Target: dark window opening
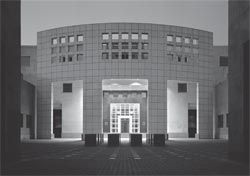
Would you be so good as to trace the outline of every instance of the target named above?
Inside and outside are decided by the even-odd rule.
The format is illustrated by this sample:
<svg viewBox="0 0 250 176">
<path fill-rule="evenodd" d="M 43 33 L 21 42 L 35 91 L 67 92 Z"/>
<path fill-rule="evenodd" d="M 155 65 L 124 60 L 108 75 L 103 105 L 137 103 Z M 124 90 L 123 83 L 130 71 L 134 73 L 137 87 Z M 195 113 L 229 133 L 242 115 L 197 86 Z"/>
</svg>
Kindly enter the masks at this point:
<svg viewBox="0 0 250 176">
<path fill-rule="evenodd" d="M 20 124 L 21 129 L 23 126 L 23 121 L 24 115 L 22 114 L 21 113 Z"/>
<path fill-rule="evenodd" d="M 218 128 L 223 128 L 223 114 L 219 115 L 218 115 L 217 119 L 218 117 L 218 125 L 217 123 Z"/>
<path fill-rule="evenodd" d="M 112 49 L 119 49 L 119 43 L 117 43 L 113 42 L 112 45 Z"/>
<path fill-rule="evenodd" d="M 148 59 L 148 53 L 142 53 L 142 59 Z"/>
<path fill-rule="evenodd" d="M 122 59 L 129 59 L 129 55 L 128 52 L 122 52 Z"/>
<path fill-rule="evenodd" d="M 119 59 L 119 53 L 117 52 L 113 52 L 112 55 L 112 59 Z"/>
<path fill-rule="evenodd" d="M 136 52 L 132 52 L 132 59 L 138 59 L 138 53 Z"/>
<path fill-rule="evenodd" d="M 69 55 L 68 58 L 68 62 L 72 62 L 73 60 L 73 55 Z"/>
<path fill-rule="evenodd" d="M 138 49 L 138 42 L 133 42 L 131 48 L 134 49 Z"/>
<path fill-rule="evenodd" d="M 31 122 L 32 118 L 31 120 L 32 116 L 30 115 L 26 115 L 26 128 L 31 128 Z"/>
<path fill-rule="evenodd" d="M 182 93 L 185 92 L 183 93 L 187 92 L 187 83 L 178 83 L 178 92 L 180 93 Z"/>
<path fill-rule="evenodd" d="M 106 53 L 102 53 L 102 59 L 109 59 L 109 53 L 105 52 Z"/>
<path fill-rule="evenodd" d="M 21 64 L 22 66 L 26 66 L 29 67 L 30 65 L 30 56 L 21 56 Z"/>
<path fill-rule="evenodd" d="M 220 58 L 220 66 L 228 66 L 228 57 L 226 56 L 220 56 L 219 60 Z"/>
<path fill-rule="evenodd" d="M 122 49 L 129 49 L 129 43 L 127 42 L 123 42 L 122 45 Z"/>
<path fill-rule="evenodd" d="M 63 86 L 63 92 L 72 92 L 72 83 L 64 83 Z"/>
</svg>

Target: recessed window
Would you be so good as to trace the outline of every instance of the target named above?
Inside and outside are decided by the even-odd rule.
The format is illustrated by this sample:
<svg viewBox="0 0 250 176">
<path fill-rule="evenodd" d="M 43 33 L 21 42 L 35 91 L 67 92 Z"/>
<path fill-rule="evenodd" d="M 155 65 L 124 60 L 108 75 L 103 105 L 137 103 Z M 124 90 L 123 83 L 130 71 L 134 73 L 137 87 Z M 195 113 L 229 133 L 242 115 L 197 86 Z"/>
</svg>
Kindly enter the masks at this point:
<svg viewBox="0 0 250 176">
<path fill-rule="evenodd" d="M 146 33 L 142 33 L 141 35 L 141 39 L 144 40 L 148 40 L 148 34 Z"/>
<path fill-rule="evenodd" d="M 83 59 L 83 54 L 77 54 L 77 61 L 82 61 Z"/>
<path fill-rule="evenodd" d="M 122 52 L 122 59 L 129 59 L 129 55 L 128 52 Z"/>
<path fill-rule="evenodd" d="M 226 116 L 226 126 L 229 127 L 229 113 L 227 113 Z"/>
<path fill-rule="evenodd" d="M 139 56 L 138 52 L 132 52 L 132 59 L 138 59 L 139 57 Z"/>
<path fill-rule="evenodd" d="M 222 67 L 226 66 L 227 68 L 228 64 L 228 57 L 226 56 L 220 56 L 219 61 L 221 63 L 219 63 L 221 67 Z"/>
<path fill-rule="evenodd" d="M 104 50 L 109 49 L 109 43 L 102 43 L 102 49 Z"/>
<path fill-rule="evenodd" d="M 66 52 L 66 46 L 61 46 L 60 45 L 59 52 L 62 53 Z"/>
<path fill-rule="evenodd" d="M 30 66 L 30 56 L 21 56 L 21 66 L 28 67 Z"/>
<path fill-rule="evenodd" d="M 167 35 L 167 41 L 169 42 L 173 42 L 173 35 Z"/>
<path fill-rule="evenodd" d="M 63 92 L 66 93 L 72 92 L 72 83 L 64 83 L 63 86 Z"/>
<path fill-rule="evenodd" d="M 109 38 L 109 34 L 107 33 L 103 33 L 102 36 L 103 41 L 104 40 L 108 40 Z"/>
<path fill-rule="evenodd" d="M 112 59 L 119 59 L 119 53 L 117 52 L 112 52 Z"/>
<path fill-rule="evenodd" d="M 142 53 L 142 59 L 148 59 L 148 53 Z"/>
<path fill-rule="evenodd" d="M 26 128 L 31 128 L 32 124 L 31 125 L 32 119 L 31 120 L 32 116 L 30 115 L 26 115 Z"/>
<path fill-rule="evenodd" d="M 112 42 L 112 49 L 119 49 L 119 43 L 115 42 Z"/>
<path fill-rule="evenodd" d="M 114 40 L 118 40 L 119 38 L 119 34 L 117 33 L 112 33 L 112 39 Z"/>
<path fill-rule="evenodd" d="M 55 56 L 53 57 L 51 57 L 51 64 L 52 64 L 57 62 L 57 57 Z"/>
<path fill-rule="evenodd" d="M 178 43 L 182 42 L 182 40 L 180 36 L 176 36 L 176 42 Z"/>
<path fill-rule="evenodd" d="M 167 49 L 168 51 L 172 51 L 173 49 L 173 45 L 169 44 L 167 44 Z"/>
<path fill-rule="evenodd" d="M 64 37 L 60 37 L 60 43 L 62 44 L 66 43 L 66 38 Z"/>
<path fill-rule="evenodd" d="M 178 83 L 178 91 L 179 93 L 183 93 L 187 92 L 187 83 Z"/>
<path fill-rule="evenodd" d="M 132 44 L 131 48 L 134 49 L 138 49 L 138 42 L 132 42 Z"/>
<path fill-rule="evenodd" d="M 180 46 L 176 46 L 176 50 L 177 52 L 181 52 L 182 47 Z"/>
<path fill-rule="evenodd" d="M 218 128 L 223 128 L 223 114 L 221 114 L 217 116 L 218 122 L 217 120 L 218 123 L 217 124 Z"/>
<path fill-rule="evenodd" d="M 73 55 L 68 55 L 68 62 L 72 62 L 73 60 Z"/>
<path fill-rule="evenodd" d="M 77 35 L 77 40 L 78 42 L 82 42 L 83 40 L 83 35 Z"/>
<path fill-rule="evenodd" d="M 128 33 L 122 33 L 122 39 L 126 39 L 125 40 L 129 39 L 129 37 Z"/>
<path fill-rule="evenodd" d="M 184 50 L 187 54 L 190 50 L 190 48 L 188 47 L 184 47 Z"/>
<path fill-rule="evenodd" d="M 188 57 L 184 57 L 184 60 L 187 64 L 188 60 Z"/>
<path fill-rule="evenodd" d="M 198 39 L 193 39 L 193 45 L 198 45 Z"/>
<path fill-rule="evenodd" d="M 138 33 L 132 33 L 131 36 L 132 39 L 134 40 L 138 40 Z"/>
<path fill-rule="evenodd" d="M 190 38 L 186 37 L 185 36 L 184 43 L 189 44 L 190 42 Z"/>
<path fill-rule="evenodd" d="M 60 56 L 59 58 L 59 62 L 66 62 L 66 57 L 64 56 Z"/>
<path fill-rule="evenodd" d="M 74 45 L 69 45 L 68 48 L 68 52 L 74 52 L 75 50 L 75 49 Z"/>
<path fill-rule="evenodd" d="M 127 42 L 122 42 L 122 49 L 129 49 L 129 43 Z"/>
<path fill-rule="evenodd" d="M 148 49 L 148 43 L 142 43 L 142 49 L 144 50 Z"/>
<path fill-rule="evenodd" d="M 83 51 L 83 44 L 78 44 L 77 47 L 77 51 Z"/>
<path fill-rule="evenodd" d="M 181 56 L 177 56 L 178 63 L 179 62 L 181 62 Z"/>
<path fill-rule="evenodd" d="M 75 42 L 74 41 L 74 36 L 72 35 L 73 36 L 68 36 L 68 39 L 69 43 Z"/>
<path fill-rule="evenodd" d="M 54 45 L 58 43 L 57 38 L 52 38 L 51 43 Z"/>
<path fill-rule="evenodd" d="M 109 53 L 107 52 L 103 53 L 102 54 L 102 59 L 109 59 Z"/>
</svg>

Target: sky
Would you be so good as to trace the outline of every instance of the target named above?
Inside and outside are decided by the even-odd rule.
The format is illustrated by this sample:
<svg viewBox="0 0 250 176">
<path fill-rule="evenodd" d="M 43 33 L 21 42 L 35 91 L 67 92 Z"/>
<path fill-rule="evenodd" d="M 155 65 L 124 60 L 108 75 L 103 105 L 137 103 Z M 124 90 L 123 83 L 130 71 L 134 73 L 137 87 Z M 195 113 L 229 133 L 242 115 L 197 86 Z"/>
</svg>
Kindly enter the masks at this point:
<svg viewBox="0 0 250 176">
<path fill-rule="evenodd" d="M 21 41 L 22 45 L 36 45 L 37 32 L 53 28 L 72 25 L 98 23 L 115 22 L 126 22 L 151 23 L 181 26 L 195 28 L 213 32 L 214 36 L 214 45 L 228 45 L 228 4 L 227 0 L 51 0 L 21 0 Z"/>
</svg>

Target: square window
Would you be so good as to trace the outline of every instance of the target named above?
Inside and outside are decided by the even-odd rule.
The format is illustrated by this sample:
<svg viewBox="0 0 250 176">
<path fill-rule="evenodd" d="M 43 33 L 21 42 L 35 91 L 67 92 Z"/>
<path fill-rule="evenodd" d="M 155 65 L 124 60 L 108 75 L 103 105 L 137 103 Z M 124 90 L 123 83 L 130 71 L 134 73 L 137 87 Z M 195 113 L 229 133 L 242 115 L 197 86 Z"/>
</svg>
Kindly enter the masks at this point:
<svg viewBox="0 0 250 176">
<path fill-rule="evenodd" d="M 190 38 L 186 37 L 185 36 L 184 43 L 189 44 L 190 42 Z"/>
<path fill-rule="evenodd" d="M 142 53 L 142 59 L 148 59 L 148 53 Z"/>
<path fill-rule="evenodd" d="M 66 52 L 66 46 L 60 46 L 59 51 L 59 53 L 63 53 Z"/>
<path fill-rule="evenodd" d="M 75 50 L 74 45 L 69 45 L 68 48 L 68 52 L 74 52 Z"/>
<path fill-rule="evenodd" d="M 122 52 L 122 59 L 129 59 L 129 55 L 128 52 Z"/>
<path fill-rule="evenodd" d="M 132 33 L 131 38 L 134 40 L 138 40 L 138 33 Z"/>
<path fill-rule="evenodd" d="M 83 54 L 77 54 L 77 61 L 82 61 L 83 59 Z"/>
<path fill-rule="evenodd" d="M 169 42 L 173 42 L 173 35 L 167 35 L 167 41 Z"/>
<path fill-rule="evenodd" d="M 60 43 L 62 44 L 66 43 L 66 38 L 64 37 L 60 37 Z"/>
<path fill-rule="evenodd" d="M 103 53 L 102 54 L 102 59 L 109 59 L 109 53 L 107 52 Z"/>
<path fill-rule="evenodd" d="M 73 60 L 73 55 L 68 55 L 68 62 L 72 62 Z"/>
<path fill-rule="evenodd" d="M 177 52 L 181 52 L 182 48 L 181 46 L 176 46 L 176 50 Z"/>
<path fill-rule="evenodd" d="M 109 43 L 102 43 L 102 49 L 104 50 L 109 49 Z"/>
<path fill-rule="evenodd" d="M 58 43 L 57 41 L 57 38 L 52 38 L 51 42 L 53 46 L 54 45 Z"/>
<path fill-rule="evenodd" d="M 218 125 L 217 123 L 218 128 L 223 128 L 224 124 L 223 123 L 223 114 L 221 114 L 217 116 L 218 120 Z"/>
<path fill-rule="evenodd" d="M 72 92 L 72 83 L 63 83 L 63 92 L 65 93 Z"/>
<path fill-rule="evenodd" d="M 129 43 L 127 42 L 122 42 L 122 49 L 129 49 Z"/>
<path fill-rule="evenodd" d="M 129 37 L 128 33 L 122 33 L 122 39 L 128 40 L 129 38 Z"/>
<path fill-rule="evenodd" d="M 74 41 L 74 36 L 72 35 L 73 36 L 68 36 L 68 39 L 69 43 L 75 42 Z"/>
<path fill-rule="evenodd" d="M 138 49 L 138 42 L 132 42 L 132 44 L 131 48 L 134 49 Z"/>
<path fill-rule="evenodd" d="M 78 42 L 82 42 L 83 40 L 83 35 L 77 35 L 77 40 Z"/>
<path fill-rule="evenodd" d="M 137 56 L 139 56 L 138 52 L 132 52 L 132 59 L 138 59 L 139 57 Z"/>
<path fill-rule="evenodd" d="M 193 45 L 198 45 L 198 39 L 193 39 Z"/>
<path fill-rule="evenodd" d="M 144 40 L 148 40 L 148 34 L 146 33 L 142 33 L 141 35 L 141 39 Z"/>
<path fill-rule="evenodd" d="M 112 42 L 112 49 L 119 49 L 119 43 L 115 42 Z"/>
<path fill-rule="evenodd" d="M 182 38 L 180 36 L 176 36 L 176 42 L 178 43 L 182 42 Z"/>
<path fill-rule="evenodd" d="M 142 49 L 146 49 L 144 50 L 148 49 L 148 43 L 142 43 Z"/>
<path fill-rule="evenodd" d="M 77 47 L 77 51 L 83 51 L 83 44 L 78 44 Z"/>
<path fill-rule="evenodd" d="M 227 68 L 228 64 L 228 57 L 226 56 L 220 56 L 219 61 L 220 67 L 224 67 L 225 65 Z"/>
<path fill-rule="evenodd" d="M 109 34 L 107 33 L 103 33 L 102 36 L 103 41 L 104 40 L 108 40 L 109 38 Z"/>
<path fill-rule="evenodd" d="M 114 40 L 118 40 L 119 38 L 119 34 L 117 33 L 112 33 L 112 39 Z"/>
<path fill-rule="evenodd" d="M 187 91 L 187 83 L 178 83 L 178 92 L 181 93 L 186 93 Z"/>
<path fill-rule="evenodd" d="M 173 45 L 167 44 L 167 49 L 168 51 L 172 51 L 173 49 Z"/>
<path fill-rule="evenodd" d="M 119 59 L 119 53 L 117 52 L 112 52 L 112 59 Z"/>
</svg>

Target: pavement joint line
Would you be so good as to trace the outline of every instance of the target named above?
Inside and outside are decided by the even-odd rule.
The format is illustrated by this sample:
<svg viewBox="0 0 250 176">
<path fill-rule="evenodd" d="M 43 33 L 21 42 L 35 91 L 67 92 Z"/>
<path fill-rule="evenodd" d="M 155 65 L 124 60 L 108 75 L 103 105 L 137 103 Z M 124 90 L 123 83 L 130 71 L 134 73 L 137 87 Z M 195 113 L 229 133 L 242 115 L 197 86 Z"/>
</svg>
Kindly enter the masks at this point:
<svg viewBox="0 0 250 176">
<path fill-rule="evenodd" d="M 130 147 L 130 150 L 132 155 L 134 159 L 141 159 L 141 158 L 134 149 Z"/>
<path fill-rule="evenodd" d="M 116 148 L 112 154 L 110 155 L 109 159 L 113 159 L 112 160 L 117 158 L 118 152 L 119 152 L 119 148 Z"/>
</svg>

